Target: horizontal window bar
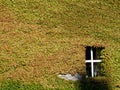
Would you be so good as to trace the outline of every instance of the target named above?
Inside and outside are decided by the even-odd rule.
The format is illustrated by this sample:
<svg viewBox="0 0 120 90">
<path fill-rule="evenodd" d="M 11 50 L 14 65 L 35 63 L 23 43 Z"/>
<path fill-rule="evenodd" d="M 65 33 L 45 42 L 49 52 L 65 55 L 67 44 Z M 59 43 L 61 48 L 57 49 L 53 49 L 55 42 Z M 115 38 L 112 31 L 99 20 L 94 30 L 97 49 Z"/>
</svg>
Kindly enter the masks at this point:
<svg viewBox="0 0 120 90">
<path fill-rule="evenodd" d="M 87 63 L 94 62 L 101 62 L 101 60 L 86 60 L 85 62 Z"/>
</svg>

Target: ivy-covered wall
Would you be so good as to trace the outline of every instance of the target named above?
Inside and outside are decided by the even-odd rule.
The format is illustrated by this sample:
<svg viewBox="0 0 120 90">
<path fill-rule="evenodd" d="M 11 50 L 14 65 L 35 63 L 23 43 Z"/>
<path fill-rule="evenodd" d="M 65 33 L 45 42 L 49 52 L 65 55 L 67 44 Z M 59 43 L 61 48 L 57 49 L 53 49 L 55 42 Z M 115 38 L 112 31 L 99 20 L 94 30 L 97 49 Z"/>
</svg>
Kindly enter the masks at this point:
<svg viewBox="0 0 120 90">
<path fill-rule="evenodd" d="M 105 46 L 105 50 L 103 52 L 103 62 L 102 64 L 104 68 L 103 72 L 104 72 L 106 76 L 110 81 L 112 85 L 118 85 L 120 80 L 120 21 L 120 0 L 31 0 L 0 0 L 0 82 L 1 82 L 7 79 L 22 80 L 20 81 L 30 82 L 37 81 L 46 86 L 55 87 L 59 81 L 64 83 L 56 77 L 57 74 L 62 73 L 71 73 L 73 74 L 79 71 L 81 73 L 85 73 L 85 48 L 81 45 L 92 46 Z M 70 82 L 69 84 L 64 84 L 67 86 L 71 86 Z M 64 85 L 58 84 L 62 87 Z M 63 82 L 67 83 L 66 81 Z"/>
</svg>

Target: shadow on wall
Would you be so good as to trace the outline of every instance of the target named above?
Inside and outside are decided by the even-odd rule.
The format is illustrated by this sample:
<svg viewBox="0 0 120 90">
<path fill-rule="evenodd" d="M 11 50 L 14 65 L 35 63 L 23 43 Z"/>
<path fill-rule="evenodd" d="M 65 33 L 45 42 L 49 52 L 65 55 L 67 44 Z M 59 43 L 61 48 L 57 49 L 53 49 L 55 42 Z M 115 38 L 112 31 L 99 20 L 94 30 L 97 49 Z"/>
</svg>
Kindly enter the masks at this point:
<svg viewBox="0 0 120 90">
<path fill-rule="evenodd" d="M 77 81 L 75 84 L 75 86 L 76 90 L 111 90 L 110 87 L 109 83 L 108 83 L 107 79 L 99 77 L 100 78 L 96 77 L 98 78 L 87 78 L 80 81 Z"/>
</svg>

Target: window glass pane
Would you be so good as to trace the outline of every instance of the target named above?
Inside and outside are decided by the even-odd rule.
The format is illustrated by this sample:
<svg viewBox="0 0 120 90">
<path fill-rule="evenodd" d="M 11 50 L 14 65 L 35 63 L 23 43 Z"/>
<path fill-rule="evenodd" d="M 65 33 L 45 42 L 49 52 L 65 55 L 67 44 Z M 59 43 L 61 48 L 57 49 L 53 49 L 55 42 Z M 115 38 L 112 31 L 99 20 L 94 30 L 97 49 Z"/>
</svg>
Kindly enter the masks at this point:
<svg viewBox="0 0 120 90">
<path fill-rule="evenodd" d="M 101 76 L 101 63 L 97 63 L 99 62 L 95 63 L 94 64 L 94 76 L 96 77 L 97 76 Z"/>
<path fill-rule="evenodd" d="M 93 58 L 94 60 L 98 60 L 101 59 L 101 52 L 103 48 L 93 48 Z"/>
<path fill-rule="evenodd" d="M 96 48 L 92 48 L 93 50 L 93 58 L 95 61 L 96 57 Z"/>
<path fill-rule="evenodd" d="M 90 53 L 91 47 L 87 47 L 86 50 L 86 60 L 91 60 L 91 54 Z"/>
<path fill-rule="evenodd" d="M 91 77 L 91 63 L 86 63 L 86 69 L 87 77 Z"/>
</svg>

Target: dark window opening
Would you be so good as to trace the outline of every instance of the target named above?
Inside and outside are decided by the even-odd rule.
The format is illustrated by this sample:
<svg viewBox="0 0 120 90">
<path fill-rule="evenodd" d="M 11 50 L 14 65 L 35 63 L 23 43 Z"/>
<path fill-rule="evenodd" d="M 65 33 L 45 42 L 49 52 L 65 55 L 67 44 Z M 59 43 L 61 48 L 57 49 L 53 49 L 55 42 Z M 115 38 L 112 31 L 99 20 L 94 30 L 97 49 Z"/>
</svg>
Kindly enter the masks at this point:
<svg viewBox="0 0 120 90">
<path fill-rule="evenodd" d="M 87 77 L 92 77 L 101 76 L 102 75 L 101 72 L 101 51 L 105 48 L 97 47 L 92 47 L 88 46 L 87 48 L 86 46 L 86 71 Z"/>
</svg>

